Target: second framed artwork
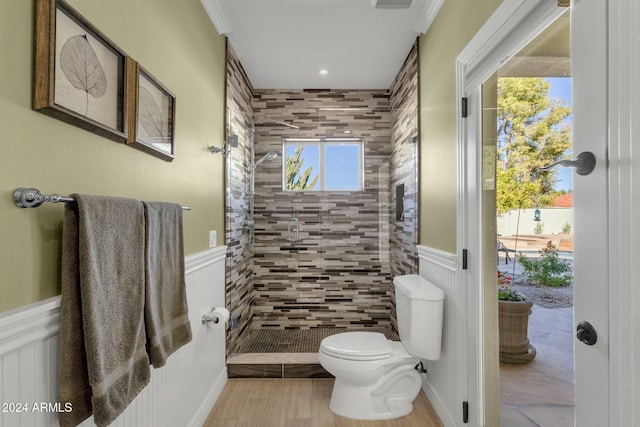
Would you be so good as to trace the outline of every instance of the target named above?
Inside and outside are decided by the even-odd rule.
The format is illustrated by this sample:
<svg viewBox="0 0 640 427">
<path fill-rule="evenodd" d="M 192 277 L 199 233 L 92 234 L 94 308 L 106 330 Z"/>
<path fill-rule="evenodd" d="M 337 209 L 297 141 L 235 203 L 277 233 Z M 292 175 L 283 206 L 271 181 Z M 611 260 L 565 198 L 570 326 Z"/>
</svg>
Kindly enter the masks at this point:
<svg viewBox="0 0 640 427">
<path fill-rule="evenodd" d="M 128 100 L 129 104 L 129 120 L 129 134 L 127 140 L 127 144 L 167 161 L 172 161 L 175 156 L 174 138 L 175 134 L 175 96 L 143 67 L 134 61 L 130 61 L 127 65 L 127 77 L 134 83 L 129 86 Z"/>
</svg>

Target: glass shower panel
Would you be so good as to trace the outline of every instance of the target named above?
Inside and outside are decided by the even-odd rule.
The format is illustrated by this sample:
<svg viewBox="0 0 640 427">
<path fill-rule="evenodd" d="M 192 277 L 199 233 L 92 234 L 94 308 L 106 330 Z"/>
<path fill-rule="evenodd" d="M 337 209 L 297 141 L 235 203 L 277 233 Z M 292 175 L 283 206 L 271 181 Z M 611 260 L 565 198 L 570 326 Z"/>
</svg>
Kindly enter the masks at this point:
<svg viewBox="0 0 640 427">
<path fill-rule="evenodd" d="M 227 123 L 226 136 L 236 135 L 238 139 L 238 147 L 228 148 L 224 157 L 225 164 L 226 212 L 225 241 L 227 246 L 226 269 L 226 281 L 225 304 L 232 314 L 239 317 L 237 329 L 228 329 L 227 334 L 228 343 L 227 348 L 229 352 L 236 352 L 242 344 L 244 333 L 250 326 L 251 316 L 251 303 L 250 297 L 253 284 L 253 258 L 246 226 L 249 197 L 250 148 L 251 144 L 250 135 L 246 130 L 251 127 L 252 119 L 251 114 L 243 112 L 237 109 L 227 108 Z"/>
</svg>

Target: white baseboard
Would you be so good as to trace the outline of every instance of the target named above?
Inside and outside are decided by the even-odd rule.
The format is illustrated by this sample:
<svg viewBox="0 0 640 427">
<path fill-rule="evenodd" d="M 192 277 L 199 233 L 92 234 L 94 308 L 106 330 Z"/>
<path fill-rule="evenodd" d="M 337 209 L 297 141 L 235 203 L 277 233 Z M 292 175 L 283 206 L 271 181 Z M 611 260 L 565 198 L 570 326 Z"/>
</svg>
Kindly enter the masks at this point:
<svg viewBox="0 0 640 427">
<path fill-rule="evenodd" d="M 228 380 L 227 369 L 225 367 L 218 377 L 213 386 L 200 407 L 189 424 L 189 427 L 199 427 L 203 425 L 214 406 Z"/>
<path fill-rule="evenodd" d="M 426 395 L 438 415 L 444 426 L 456 426 L 455 419 L 450 412 L 449 409 L 440 396 L 437 391 L 433 389 L 428 381 L 423 381 L 423 391 Z"/>
</svg>

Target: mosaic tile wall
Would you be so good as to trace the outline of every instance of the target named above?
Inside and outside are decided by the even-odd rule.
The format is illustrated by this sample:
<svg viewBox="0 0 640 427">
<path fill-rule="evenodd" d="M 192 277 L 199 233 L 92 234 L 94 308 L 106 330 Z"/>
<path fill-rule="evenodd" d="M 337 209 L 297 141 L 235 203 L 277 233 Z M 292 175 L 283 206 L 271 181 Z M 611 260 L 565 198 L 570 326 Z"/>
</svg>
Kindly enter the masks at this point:
<svg viewBox="0 0 640 427">
<path fill-rule="evenodd" d="M 253 303 L 253 256 L 249 243 L 249 236 L 244 226 L 249 202 L 249 174 L 251 158 L 251 134 L 245 130 L 252 125 L 253 117 L 252 105 L 253 88 L 231 45 L 227 42 L 227 67 L 226 71 L 227 85 L 226 104 L 227 108 L 226 135 L 238 135 L 239 143 L 237 148 L 232 148 L 226 158 L 226 242 L 228 246 L 226 264 L 226 305 L 232 315 L 239 315 L 239 328 L 227 331 L 227 353 L 236 352 L 247 338 L 251 320 L 251 307 Z"/>
<path fill-rule="evenodd" d="M 256 126 L 256 159 L 272 150 L 280 154 L 277 159 L 265 162 L 256 170 L 256 241 L 254 263 L 254 299 L 252 328 L 295 328 L 389 326 L 391 313 L 391 277 L 389 248 L 390 208 L 390 193 L 391 119 L 389 91 L 297 90 L 291 91 L 255 90 L 253 104 Z M 282 187 L 282 138 L 305 137 L 345 137 L 344 130 L 351 130 L 350 136 L 364 139 L 365 190 L 360 192 L 283 192 Z M 288 224 L 291 217 L 299 220 L 299 242 L 288 242 Z M 278 121 L 300 127 L 295 129 L 274 123 Z"/>
<path fill-rule="evenodd" d="M 418 273 L 418 257 L 416 251 L 416 245 L 418 241 L 418 153 L 419 140 L 418 97 L 418 66 L 419 62 L 418 53 L 418 41 L 416 41 L 391 87 L 391 121 L 392 125 L 391 142 L 392 146 L 391 161 L 391 183 L 392 207 L 390 240 L 391 252 L 391 272 L 393 278 L 398 275 Z M 403 210 L 402 215 L 397 211 L 396 188 L 400 185 L 404 187 Z M 397 331 L 395 307 L 395 295 L 392 295 L 392 322 Z"/>
<path fill-rule="evenodd" d="M 231 46 L 228 44 L 227 75 L 227 106 L 228 134 L 238 134 L 240 143 L 227 158 L 227 303 L 233 314 L 240 315 L 240 328 L 228 332 L 228 352 L 236 352 L 248 338 L 248 328 L 299 329 L 322 327 L 374 327 L 396 325 L 392 276 L 416 271 L 414 249 L 417 241 L 416 178 L 417 144 L 409 145 L 406 138 L 417 135 L 417 45 L 413 48 L 389 91 L 301 90 L 284 91 L 254 90 Z M 365 149 L 365 191 L 352 193 L 282 192 L 282 138 L 363 137 Z M 250 133 L 244 130 L 250 126 L 255 119 L 256 160 L 271 150 L 277 152 L 279 157 L 261 164 L 256 171 L 256 192 L 255 205 L 256 237 L 255 252 L 251 251 L 244 223 L 248 211 L 249 173 L 251 158 Z M 404 221 L 395 221 L 395 186 L 398 182 L 405 185 Z M 300 225 L 300 241 L 292 243 L 287 240 L 289 219 L 298 218 Z M 301 129 L 294 129 L 274 122 L 287 122 Z"/>
</svg>

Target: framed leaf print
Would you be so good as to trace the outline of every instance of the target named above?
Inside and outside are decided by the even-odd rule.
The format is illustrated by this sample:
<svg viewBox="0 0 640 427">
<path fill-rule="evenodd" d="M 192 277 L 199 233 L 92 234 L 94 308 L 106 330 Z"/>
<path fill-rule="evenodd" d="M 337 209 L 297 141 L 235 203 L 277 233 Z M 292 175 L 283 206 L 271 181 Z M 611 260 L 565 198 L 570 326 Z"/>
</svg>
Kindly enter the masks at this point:
<svg viewBox="0 0 640 427">
<path fill-rule="evenodd" d="M 116 141 L 125 142 L 128 135 L 126 88 L 127 84 L 126 65 L 132 60 L 102 33 L 63 0 L 35 0 L 34 71 L 33 109 Z"/>
<path fill-rule="evenodd" d="M 130 131 L 127 143 L 148 153 L 165 160 L 170 161 L 174 160 L 175 110 L 175 96 L 143 67 L 135 62 L 127 71 L 130 75 L 131 80 L 136 83 L 131 86 L 129 97 L 129 108 L 136 113 L 130 115 Z"/>
</svg>

